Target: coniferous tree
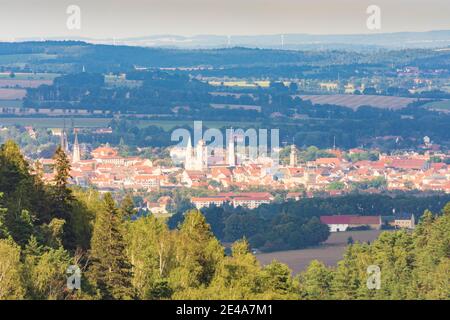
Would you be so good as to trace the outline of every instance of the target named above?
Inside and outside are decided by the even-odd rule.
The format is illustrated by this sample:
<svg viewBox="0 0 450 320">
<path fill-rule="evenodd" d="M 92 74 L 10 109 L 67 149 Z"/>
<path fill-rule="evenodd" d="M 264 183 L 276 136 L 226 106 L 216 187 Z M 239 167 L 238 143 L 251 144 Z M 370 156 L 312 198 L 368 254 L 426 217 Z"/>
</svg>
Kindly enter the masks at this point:
<svg viewBox="0 0 450 320">
<path fill-rule="evenodd" d="M 272 263 L 264 267 L 262 271 L 263 279 L 263 293 L 267 298 L 274 299 L 294 299 L 298 297 L 294 292 L 294 285 L 293 280 L 291 275 L 291 271 L 288 266 L 284 264 L 277 261 L 273 261 Z"/>
<path fill-rule="evenodd" d="M 124 198 L 121 203 L 120 212 L 121 215 L 124 220 L 128 220 L 137 213 L 137 209 L 136 211 L 135 207 L 132 195 L 128 193 Z"/>
<path fill-rule="evenodd" d="M 19 242 L 22 244 L 28 240 L 23 232 L 23 222 L 27 223 L 33 220 L 33 213 L 29 213 L 32 206 L 31 200 L 34 192 L 33 187 L 33 180 L 29 173 L 29 165 L 23 157 L 17 144 L 10 140 L 0 147 L 0 192 L 4 194 L 4 206 L 8 209 L 6 213 L 4 211 L 4 224 L 15 241 Z"/>
<path fill-rule="evenodd" d="M 126 255 L 126 245 L 123 237 L 120 214 L 110 193 L 105 194 L 103 208 L 97 214 L 91 244 L 91 258 L 92 264 L 89 272 L 91 280 L 96 283 L 100 294 L 103 299 L 129 299 L 133 297 L 133 292 L 131 282 L 132 275 L 131 266 Z"/>
<path fill-rule="evenodd" d="M 314 260 L 309 266 L 306 271 L 299 276 L 300 290 L 300 298 L 308 300 L 323 300 L 331 298 L 332 291 L 332 287 L 333 273 L 321 262 Z"/>
<path fill-rule="evenodd" d="M 55 176 L 54 177 L 54 186 L 52 191 L 53 208 L 54 212 L 53 217 L 59 218 L 65 220 L 63 241 L 64 247 L 72 250 L 76 248 L 76 240 L 74 228 L 74 223 L 72 213 L 74 197 L 71 190 L 68 186 L 69 179 L 71 178 L 70 173 L 71 168 L 69 159 L 64 151 L 61 147 L 58 147 L 53 157 L 55 162 L 54 167 Z"/>
<path fill-rule="evenodd" d="M 72 195 L 71 191 L 68 187 L 68 181 L 71 177 L 70 172 L 71 167 L 70 162 L 66 154 L 63 149 L 59 146 L 55 152 L 53 158 L 55 162 L 54 168 L 55 172 L 54 180 L 55 186 L 55 192 L 56 198 L 54 199 L 63 202 L 67 202 L 72 200 Z"/>
<path fill-rule="evenodd" d="M 0 239 L 3 239 L 9 237 L 9 231 L 6 225 L 6 220 L 7 208 L 2 207 L 2 201 L 3 195 L 4 194 L 0 193 Z"/>
</svg>

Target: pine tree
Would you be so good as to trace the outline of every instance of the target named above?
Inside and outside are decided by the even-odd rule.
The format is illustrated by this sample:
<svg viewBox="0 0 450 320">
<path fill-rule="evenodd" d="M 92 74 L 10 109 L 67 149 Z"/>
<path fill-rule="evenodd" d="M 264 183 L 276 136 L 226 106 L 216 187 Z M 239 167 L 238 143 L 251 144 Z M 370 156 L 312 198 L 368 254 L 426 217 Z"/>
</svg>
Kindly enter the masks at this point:
<svg viewBox="0 0 450 320">
<path fill-rule="evenodd" d="M 8 141 L 0 147 L 0 193 L 3 193 L 4 197 L 3 203 L 8 210 L 3 212 L 3 220 L 4 228 L 8 229 L 10 234 L 16 242 L 26 243 L 27 239 L 22 238 L 24 237 L 22 225 L 23 219 L 28 220 L 33 220 L 33 213 L 30 213 L 30 210 L 33 206 L 31 201 L 34 193 L 33 180 L 29 173 L 29 168 L 28 164 L 22 155 L 17 144 L 12 141 Z"/>
<path fill-rule="evenodd" d="M 313 300 L 324 300 L 332 298 L 332 287 L 333 275 L 332 271 L 327 268 L 323 263 L 316 260 L 313 260 L 310 264 L 305 272 L 301 274 L 299 278 L 300 290 L 300 296 L 302 299 Z"/>
<path fill-rule="evenodd" d="M 71 170 L 70 162 L 66 154 L 62 148 L 58 147 L 53 157 L 55 163 L 54 168 L 55 172 L 54 181 L 54 186 L 52 190 L 53 213 L 52 218 L 59 218 L 65 220 L 64 228 L 63 241 L 64 247 L 72 250 L 76 248 L 76 240 L 74 228 L 74 223 L 72 214 L 74 197 L 71 190 L 68 186 L 68 182 L 70 178 L 70 168 Z"/>
<path fill-rule="evenodd" d="M 25 276 L 29 298 L 36 299 L 41 299 L 58 300 L 65 299 L 67 295 L 67 283 L 66 272 L 67 268 L 71 263 L 71 259 L 69 253 L 61 247 L 57 249 L 47 248 L 39 245 L 35 238 L 31 238 L 25 250 L 26 254 L 24 264 Z"/>
<path fill-rule="evenodd" d="M 0 148 L 0 191 L 1 191 L 8 195 L 14 191 L 14 190 L 21 181 L 26 179 L 29 175 L 29 166 L 27 162 L 22 155 L 18 146 L 14 141 L 8 139 Z"/>
<path fill-rule="evenodd" d="M 0 239 L 8 238 L 10 234 L 8 229 L 6 225 L 6 220 L 7 208 L 2 207 L 1 202 L 2 204 L 3 193 L 0 193 Z"/>
<path fill-rule="evenodd" d="M 133 198 L 131 194 L 127 194 L 124 199 L 123 199 L 121 204 L 120 213 L 122 217 L 124 220 L 128 220 L 138 212 L 136 211 L 134 203 Z"/>
<path fill-rule="evenodd" d="M 93 236 L 91 242 L 91 258 L 92 264 L 90 268 L 90 278 L 96 283 L 100 294 L 103 299 L 129 299 L 133 297 L 131 281 L 132 277 L 131 266 L 126 255 L 126 247 L 121 230 L 122 229 L 119 210 L 117 208 L 111 194 L 107 193 L 104 198 L 104 207 L 97 215 L 94 227 Z"/>
<path fill-rule="evenodd" d="M 72 199 L 71 192 L 69 188 L 67 187 L 69 178 L 71 178 L 70 173 L 71 167 L 70 162 L 66 154 L 63 149 L 59 146 L 55 152 L 53 158 L 55 162 L 54 168 L 55 170 L 54 182 L 56 187 L 56 196 L 59 198 L 55 199 L 62 202 L 66 202 Z"/>
<path fill-rule="evenodd" d="M 275 260 L 268 265 L 264 267 L 262 272 L 263 276 L 263 293 L 267 298 L 274 299 L 294 299 L 298 297 L 294 293 L 294 285 L 293 280 L 291 275 L 291 271 L 288 266 Z"/>
</svg>

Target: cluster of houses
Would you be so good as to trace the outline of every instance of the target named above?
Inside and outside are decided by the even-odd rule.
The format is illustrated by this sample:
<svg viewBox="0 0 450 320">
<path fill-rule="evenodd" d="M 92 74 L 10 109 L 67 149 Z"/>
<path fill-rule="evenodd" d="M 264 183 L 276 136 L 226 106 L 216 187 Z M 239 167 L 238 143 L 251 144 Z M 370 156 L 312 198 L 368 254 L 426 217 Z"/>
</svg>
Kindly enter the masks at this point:
<svg viewBox="0 0 450 320">
<path fill-rule="evenodd" d="M 151 191 L 163 188 L 190 187 L 202 187 L 216 191 L 212 195 L 204 197 L 192 197 L 191 202 L 196 208 L 200 209 L 214 205 L 219 206 L 227 205 L 255 209 L 261 205 L 271 203 L 275 197 L 269 192 L 249 192 L 245 189 L 256 187 L 289 189 L 301 186 L 305 192 L 288 192 L 286 198 L 297 200 L 303 197 L 312 197 L 313 191 L 324 190 L 334 182 L 340 182 L 344 189 L 335 193 L 344 192 L 347 185 L 356 182 L 369 181 L 380 176 L 387 181 L 387 190 L 403 190 L 412 188 L 422 190 L 438 190 L 450 193 L 450 167 L 443 162 L 437 163 L 430 161 L 430 155 L 408 154 L 400 156 L 381 155 L 379 160 L 350 162 L 345 159 L 340 150 L 329 150 L 334 157 L 317 159 L 303 164 L 298 164 L 296 148 L 292 146 L 289 165 L 278 167 L 277 172 L 272 172 L 273 164 L 269 160 L 238 163 L 229 157 L 221 163 L 210 164 L 207 159 L 194 162 L 184 166 L 163 167 L 154 165 L 152 161 L 138 157 L 121 157 L 117 149 L 106 145 L 93 149 L 88 159 L 82 159 L 80 148 L 76 134 L 71 153 L 68 148 L 67 139 L 62 135 L 60 143 L 71 159 L 71 175 L 72 183 L 83 186 L 93 185 L 101 191 L 127 190 L 140 191 Z M 328 225 L 332 233 L 362 228 L 381 229 L 383 225 L 398 228 L 414 229 L 415 225 L 414 215 L 402 213 L 389 216 L 368 216 L 348 215 L 320 216 L 321 222 Z M 164 196 L 153 202 L 145 201 L 148 210 L 155 214 L 167 214 L 172 201 L 170 197 Z M 52 159 L 40 159 L 41 163 L 44 167 L 44 180 L 52 181 L 54 173 L 52 168 L 54 163 Z M 239 192 L 226 192 L 231 187 Z M 349 150 L 355 154 L 364 150 Z"/>
<path fill-rule="evenodd" d="M 296 146 L 291 146 L 289 164 L 274 166 L 274 160 L 269 157 L 259 157 L 255 159 L 239 159 L 232 144 L 225 150 L 218 150 L 212 157 L 208 157 L 205 144 L 200 140 L 195 148 L 189 145 L 178 152 L 184 160 L 183 165 L 155 166 L 151 160 L 138 157 L 122 157 L 117 149 L 105 144 L 93 150 L 87 157 L 82 155 L 76 134 L 71 150 L 69 150 L 66 136 L 62 132 L 61 145 L 70 157 L 72 183 L 82 186 L 94 186 L 101 191 L 123 190 L 149 192 L 157 190 L 185 187 L 190 188 L 203 188 L 211 191 L 215 196 L 192 198 L 192 202 L 198 209 L 212 204 L 219 205 L 229 203 L 234 206 L 245 206 L 251 208 L 273 201 L 273 197 L 267 192 L 247 192 L 251 190 L 284 190 L 291 191 L 286 197 L 297 200 L 306 196 L 312 196 L 316 192 L 325 192 L 332 196 L 347 192 L 359 183 L 368 185 L 366 192 L 379 192 L 379 187 L 369 184 L 375 180 L 383 181 L 382 189 L 391 190 L 413 190 L 450 192 L 450 166 L 444 162 L 435 162 L 436 158 L 445 159 L 447 154 L 430 154 L 406 153 L 394 156 L 381 154 L 377 160 L 349 161 L 349 157 L 367 151 L 353 148 L 346 153 L 335 149 L 327 151 L 330 156 L 303 163 L 299 162 Z M 44 179 L 50 182 L 53 178 L 53 159 L 39 159 L 44 167 Z M 225 192 L 236 189 L 236 193 Z M 164 207 L 164 201 L 157 206 Z"/>
<path fill-rule="evenodd" d="M 450 192 L 450 166 L 444 162 L 433 162 L 430 154 L 407 153 L 395 156 L 381 155 L 377 161 L 366 160 L 353 162 L 346 160 L 344 153 L 338 150 L 329 150 L 333 157 L 321 158 L 301 164 L 297 162 L 296 149 L 292 148 L 290 161 L 288 165 L 277 166 L 275 172 L 273 160 L 269 158 L 259 158 L 255 160 L 238 163 L 234 160 L 232 164 L 226 161 L 210 163 L 208 159 L 186 163 L 182 166 L 154 166 L 151 160 L 138 157 L 122 157 L 115 148 L 106 145 L 93 150 L 88 159 L 82 161 L 80 149 L 76 138 L 70 157 L 72 161 L 72 183 L 83 186 L 92 185 L 102 190 L 121 190 L 125 189 L 147 191 L 179 187 L 206 188 L 219 193 L 231 189 L 245 191 L 251 189 L 294 190 L 304 190 L 308 192 L 324 191 L 334 195 L 346 192 L 359 183 L 369 183 L 377 179 L 384 181 L 383 187 L 387 190 L 413 190 Z M 53 163 L 51 159 L 41 159 L 40 162 L 45 166 L 51 167 Z M 51 180 L 53 172 L 47 169 L 44 178 Z M 348 152 L 351 154 L 365 151 L 355 149 Z M 368 192 L 379 192 L 373 188 Z M 441 155 L 443 160 L 447 155 Z"/>
</svg>

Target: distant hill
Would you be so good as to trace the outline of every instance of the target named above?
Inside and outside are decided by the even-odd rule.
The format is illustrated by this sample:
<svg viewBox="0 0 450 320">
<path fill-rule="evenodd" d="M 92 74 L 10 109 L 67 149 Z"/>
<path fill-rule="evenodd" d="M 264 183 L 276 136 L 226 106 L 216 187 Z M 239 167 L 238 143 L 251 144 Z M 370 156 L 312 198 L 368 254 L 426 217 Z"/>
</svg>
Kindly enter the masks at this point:
<svg viewBox="0 0 450 320">
<path fill-rule="evenodd" d="M 72 41 L 47 40 L 45 41 L 13 42 L 0 42 L 0 68 L 16 72 L 49 72 L 54 73 L 93 72 L 128 72 L 136 68 L 160 68 L 193 67 L 199 69 L 188 71 L 192 74 L 201 74 L 214 77 L 228 76 L 233 77 L 244 77 L 275 78 L 304 77 L 304 73 L 318 67 L 324 68 L 320 74 L 309 72 L 309 77 L 328 79 L 356 76 L 362 72 L 372 73 L 375 68 L 382 68 L 384 72 L 396 67 L 413 66 L 423 69 L 443 69 L 450 70 L 450 51 L 444 48 L 436 49 L 387 50 L 383 49 L 357 51 L 343 50 L 299 50 L 261 49 L 234 45 L 230 48 L 200 49 L 155 47 L 129 46 L 118 41 L 115 45 L 94 44 L 84 41 Z"/>
<path fill-rule="evenodd" d="M 191 49 L 206 48 L 222 48 L 239 46 L 251 48 L 279 49 L 281 48 L 293 50 L 332 49 L 367 50 L 377 48 L 399 49 L 404 48 L 441 48 L 450 46 L 450 30 L 442 30 L 440 31 L 384 33 L 345 35 L 328 35 L 294 34 L 257 35 L 243 36 L 203 35 L 198 35 L 189 37 L 174 35 L 156 35 L 145 37 L 114 39 L 100 39 L 78 38 L 72 40 L 80 40 L 97 44 L 110 44 L 152 47 L 179 48 Z M 38 40 L 40 39 L 18 39 L 22 41 Z M 59 38 L 52 38 L 46 40 L 64 40 Z"/>
</svg>

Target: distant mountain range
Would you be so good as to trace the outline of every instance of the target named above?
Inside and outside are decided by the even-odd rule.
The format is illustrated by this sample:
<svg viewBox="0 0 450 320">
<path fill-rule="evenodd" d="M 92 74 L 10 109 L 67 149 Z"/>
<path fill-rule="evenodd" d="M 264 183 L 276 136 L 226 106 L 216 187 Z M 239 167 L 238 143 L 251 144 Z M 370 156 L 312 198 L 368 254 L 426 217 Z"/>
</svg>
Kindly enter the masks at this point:
<svg viewBox="0 0 450 320">
<path fill-rule="evenodd" d="M 97 44 L 109 44 L 151 47 L 180 48 L 187 49 L 214 48 L 239 47 L 274 49 L 308 50 L 337 49 L 368 50 L 378 48 L 398 49 L 407 48 L 445 48 L 450 47 L 450 30 L 444 30 L 440 31 L 384 33 L 345 35 L 321 35 L 303 34 L 232 36 L 210 35 L 199 35 L 190 37 L 173 35 L 157 35 L 145 37 L 114 39 L 105 39 L 73 38 L 70 40 L 80 40 Z M 37 40 L 43 39 L 28 38 L 26 39 L 16 39 L 20 41 Z M 66 40 L 65 38 L 47 38 L 46 40 Z"/>
</svg>

